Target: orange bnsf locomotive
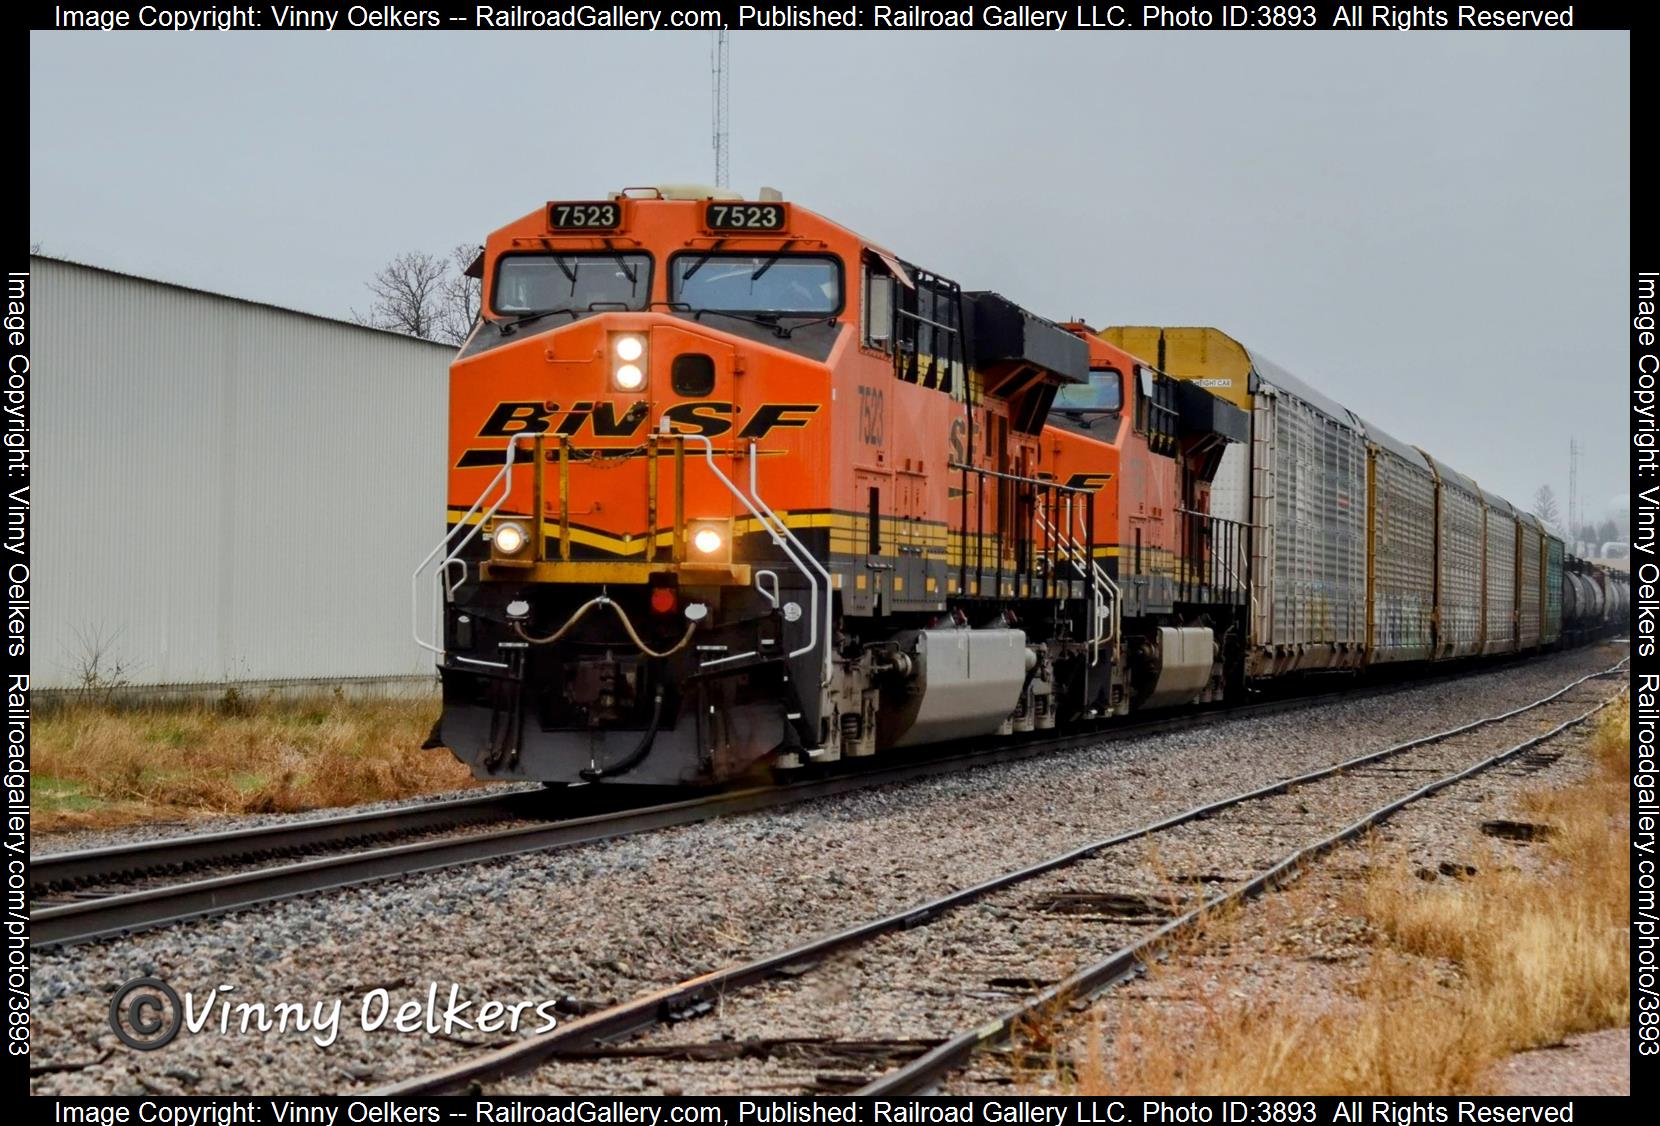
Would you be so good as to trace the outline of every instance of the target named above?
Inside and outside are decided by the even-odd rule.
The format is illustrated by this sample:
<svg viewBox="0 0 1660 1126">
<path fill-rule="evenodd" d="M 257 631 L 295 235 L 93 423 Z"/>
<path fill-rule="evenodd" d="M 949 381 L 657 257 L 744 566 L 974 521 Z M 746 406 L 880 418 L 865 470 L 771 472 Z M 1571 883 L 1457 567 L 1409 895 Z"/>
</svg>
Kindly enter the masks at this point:
<svg viewBox="0 0 1660 1126">
<path fill-rule="evenodd" d="M 1242 536 L 1206 516 L 1206 485 L 1226 442 L 1244 437 L 1244 413 L 1197 387 L 1153 372 L 1078 325 L 1056 325 L 993 293 L 969 292 L 807 209 L 778 199 L 744 200 L 705 190 L 660 188 L 545 206 L 491 234 L 479 259 L 484 315 L 452 365 L 449 418 L 449 534 L 417 575 L 416 637 L 439 655 L 445 705 L 437 737 L 482 777 L 684 785 L 998 732 L 1026 731 L 1221 693 L 1220 655 L 1243 626 Z"/>
<path fill-rule="evenodd" d="M 1391 438 L 1214 329 L 1090 328 L 1041 318 L 993 292 L 972 292 L 770 191 L 751 201 L 710 189 L 660 187 L 544 206 L 491 234 L 476 264 L 484 313 L 451 366 L 447 535 L 414 575 L 416 640 L 438 655 L 444 706 L 436 737 L 482 778 L 688 786 L 973 737 L 1084 725 L 1138 708 L 1188 706 L 1291 675 L 1527 652 L 1616 629 L 1629 603 L 1622 578 L 1587 569 L 1536 521 L 1429 456 Z"/>
</svg>

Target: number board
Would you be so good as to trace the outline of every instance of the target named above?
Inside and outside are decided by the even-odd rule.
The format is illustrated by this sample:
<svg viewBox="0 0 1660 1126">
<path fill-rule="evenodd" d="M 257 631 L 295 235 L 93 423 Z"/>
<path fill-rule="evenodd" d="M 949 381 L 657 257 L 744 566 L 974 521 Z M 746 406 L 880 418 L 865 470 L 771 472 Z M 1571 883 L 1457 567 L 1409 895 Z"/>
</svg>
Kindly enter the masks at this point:
<svg viewBox="0 0 1660 1126">
<path fill-rule="evenodd" d="M 623 210 L 619 201 L 598 201 L 594 202 L 549 202 L 548 207 L 548 221 L 550 229 L 585 231 L 616 231 L 623 227 Z"/>
<path fill-rule="evenodd" d="M 712 231 L 750 231 L 772 233 L 783 231 L 787 227 L 788 213 L 787 204 L 776 202 L 709 202 L 705 210 L 705 228 Z"/>
</svg>

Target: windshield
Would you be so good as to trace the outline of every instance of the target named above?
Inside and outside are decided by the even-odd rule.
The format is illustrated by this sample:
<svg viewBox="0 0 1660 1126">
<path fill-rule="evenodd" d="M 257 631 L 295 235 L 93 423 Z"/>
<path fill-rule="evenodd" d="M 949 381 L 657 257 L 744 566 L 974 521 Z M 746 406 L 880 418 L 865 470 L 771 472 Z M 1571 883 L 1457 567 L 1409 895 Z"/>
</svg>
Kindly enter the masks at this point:
<svg viewBox="0 0 1660 1126">
<path fill-rule="evenodd" d="M 671 300 L 700 310 L 786 314 L 832 314 L 841 307 L 840 267 L 836 259 L 818 256 L 761 254 L 755 255 L 705 255 L 689 254 L 676 257 L 671 265 Z"/>
<path fill-rule="evenodd" d="M 494 312 L 522 316 L 527 314 L 563 310 L 583 313 L 592 305 L 639 310 L 646 308 L 650 286 L 650 258 L 643 254 L 574 253 L 570 254 L 516 254 L 500 258 L 491 300 Z"/>
<path fill-rule="evenodd" d="M 1122 404 L 1121 375 L 1115 370 L 1091 372 L 1089 383 L 1063 387 L 1057 394 L 1053 409 L 1061 411 L 1080 411 L 1113 412 L 1121 410 Z"/>
</svg>

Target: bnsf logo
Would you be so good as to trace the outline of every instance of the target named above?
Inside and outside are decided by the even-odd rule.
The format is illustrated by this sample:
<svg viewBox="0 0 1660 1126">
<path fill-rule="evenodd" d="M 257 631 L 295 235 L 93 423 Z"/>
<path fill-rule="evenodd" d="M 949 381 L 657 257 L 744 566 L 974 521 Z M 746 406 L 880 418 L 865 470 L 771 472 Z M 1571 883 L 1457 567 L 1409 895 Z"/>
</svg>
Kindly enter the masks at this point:
<svg viewBox="0 0 1660 1126">
<path fill-rule="evenodd" d="M 500 402 L 478 433 L 480 437 L 506 437 L 516 434 L 548 434 L 573 438 L 587 426 L 599 437 L 628 437 L 639 433 L 649 414 L 647 402 L 640 399 L 619 415 L 616 403 L 579 401 L 563 412 L 557 404 L 536 402 Z M 731 402 L 700 401 L 678 403 L 662 411 L 675 433 L 698 434 L 713 438 L 727 434 L 733 429 L 735 408 Z M 760 439 L 775 429 L 806 427 L 809 417 L 820 410 L 820 405 L 783 403 L 759 405 L 737 436 L 746 439 Z M 557 425 L 551 425 L 553 417 L 560 416 Z"/>
<path fill-rule="evenodd" d="M 1100 492 L 1115 476 L 1109 472 L 1086 472 L 1074 473 L 1063 482 L 1050 473 L 1040 472 L 1036 474 L 1037 480 L 1056 482 L 1069 489 L 1088 492 Z"/>
<path fill-rule="evenodd" d="M 524 434 L 574 438 L 587 430 L 597 437 L 628 438 L 639 434 L 650 416 L 647 401 L 639 400 L 623 409 L 613 402 L 577 401 L 567 410 L 553 402 L 499 402 L 477 434 L 482 438 L 502 438 Z M 702 435 L 711 439 L 731 433 L 735 424 L 735 404 L 719 401 L 678 402 L 661 412 L 670 425 L 670 433 Z M 760 440 L 776 429 L 806 427 L 811 416 L 821 409 L 819 404 L 770 403 L 759 405 L 735 437 L 747 440 Z M 464 467 L 502 463 L 503 451 L 499 449 L 465 451 L 458 465 Z"/>
<path fill-rule="evenodd" d="M 1064 484 L 1069 488 L 1091 492 L 1100 491 L 1106 484 L 1112 480 L 1113 474 L 1109 473 L 1074 473 Z"/>
</svg>

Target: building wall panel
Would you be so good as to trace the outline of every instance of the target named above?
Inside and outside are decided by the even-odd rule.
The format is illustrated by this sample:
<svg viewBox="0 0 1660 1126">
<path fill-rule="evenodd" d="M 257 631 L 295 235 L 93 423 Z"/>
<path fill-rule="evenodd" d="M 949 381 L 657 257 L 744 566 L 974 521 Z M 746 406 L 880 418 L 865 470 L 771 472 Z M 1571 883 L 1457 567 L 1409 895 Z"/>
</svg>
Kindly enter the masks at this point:
<svg viewBox="0 0 1660 1126">
<path fill-rule="evenodd" d="M 451 348 L 397 335 L 50 259 L 35 258 L 34 266 L 35 640 L 32 667 L 37 688 L 74 687 L 95 655 L 108 675 L 139 685 L 431 675 L 431 660 L 410 640 L 408 573 L 443 532 L 446 377 Z"/>
</svg>

